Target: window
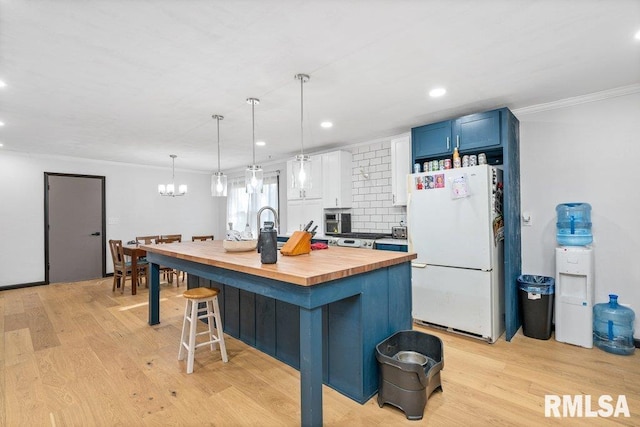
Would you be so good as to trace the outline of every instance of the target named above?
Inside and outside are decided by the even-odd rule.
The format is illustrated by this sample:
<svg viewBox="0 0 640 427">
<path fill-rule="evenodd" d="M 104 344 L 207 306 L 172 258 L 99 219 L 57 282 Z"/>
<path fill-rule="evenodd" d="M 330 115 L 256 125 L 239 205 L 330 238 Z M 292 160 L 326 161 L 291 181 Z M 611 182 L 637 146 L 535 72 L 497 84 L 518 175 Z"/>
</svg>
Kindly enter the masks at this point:
<svg viewBox="0 0 640 427">
<path fill-rule="evenodd" d="M 247 223 L 250 227 L 254 238 L 257 238 L 259 231 L 257 228 L 257 211 L 264 206 L 268 206 L 272 207 L 279 212 L 278 195 L 279 176 L 277 172 L 264 174 L 263 187 L 262 193 L 255 194 L 249 194 L 246 192 L 244 176 L 233 178 L 229 178 L 228 186 L 227 209 L 227 221 L 232 224 L 233 229 L 239 231 L 244 231 Z M 265 210 L 261 216 L 261 224 L 265 221 L 275 221 L 272 212 Z"/>
</svg>

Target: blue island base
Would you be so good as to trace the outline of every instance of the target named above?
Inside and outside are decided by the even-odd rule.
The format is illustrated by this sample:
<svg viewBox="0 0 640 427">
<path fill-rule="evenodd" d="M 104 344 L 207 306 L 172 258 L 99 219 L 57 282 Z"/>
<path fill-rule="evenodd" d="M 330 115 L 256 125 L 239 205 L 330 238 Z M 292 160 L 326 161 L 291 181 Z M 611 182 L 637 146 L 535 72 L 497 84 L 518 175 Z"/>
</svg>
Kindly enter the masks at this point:
<svg viewBox="0 0 640 427">
<path fill-rule="evenodd" d="M 322 382 L 350 398 L 362 404 L 371 398 L 378 390 L 378 373 L 375 351 L 376 345 L 397 331 L 411 329 L 411 272 L 409 263 L 405 263 L 342 279 L 339 286 L 353 287 L 358 291 L 353 295 L 328 304 L 321 307 L 322 317 L 310 317 L 311 321 L 322 322 Z M 304 309 L 296 305 L 215 281 L 189 274 L 187 287 L 217 287 L 220 291 L 219 300 L 224 332 L 299 370 L 300 366 L 300 312 Z M 332 281 L 315 286 L 330 289 Z"/>
</svg>

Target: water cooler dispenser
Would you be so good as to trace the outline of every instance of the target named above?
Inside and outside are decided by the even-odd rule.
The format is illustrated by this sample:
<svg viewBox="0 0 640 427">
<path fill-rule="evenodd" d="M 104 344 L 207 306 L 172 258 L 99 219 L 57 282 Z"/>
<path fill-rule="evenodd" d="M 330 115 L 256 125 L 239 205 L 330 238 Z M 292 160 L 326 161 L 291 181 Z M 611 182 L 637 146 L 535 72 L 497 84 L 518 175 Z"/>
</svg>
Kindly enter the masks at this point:
<svg viewBox="0 0 640 427">
<path fill-rule="evenodd" d="M 588 348 L 593 348 L 593 316 L 594 294 L 594 256 L 592 248 L 580 246 L 561 246 L 556 249 L 555 317 L 555 340 Z"/>
</svg>

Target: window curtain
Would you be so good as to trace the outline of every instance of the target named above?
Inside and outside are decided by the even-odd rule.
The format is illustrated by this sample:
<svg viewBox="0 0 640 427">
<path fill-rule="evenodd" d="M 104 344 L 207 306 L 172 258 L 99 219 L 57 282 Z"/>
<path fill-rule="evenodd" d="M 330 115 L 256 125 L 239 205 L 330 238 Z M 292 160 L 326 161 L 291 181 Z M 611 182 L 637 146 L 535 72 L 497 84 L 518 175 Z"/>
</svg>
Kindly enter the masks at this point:
<svg viewBox="0 0 640 427">
<path fill-rule="evenodd" d="M 257 239 L 259 231 L 257 227 L 257 213 L 259 209 L 265 206 L 270 206 L 279 212 L 278 197 L 278 192 L 279 176 L 278 172 L 264 173 L 263 185 L 263 189 L 261 193 L 256 193 L 250 194 L 246 192 L 245 181 L 244 176 L 229 178 L 228 185 L 227 210 L 227 221 L 232 224 L 232 229 L 242 232 L 247 225 L 250 227 L 253 237 Z M 275 221 L 273 214 L 269 211 L 264 211 L 260 219 L 261 226 L 266 221 Z"/>
</svg>

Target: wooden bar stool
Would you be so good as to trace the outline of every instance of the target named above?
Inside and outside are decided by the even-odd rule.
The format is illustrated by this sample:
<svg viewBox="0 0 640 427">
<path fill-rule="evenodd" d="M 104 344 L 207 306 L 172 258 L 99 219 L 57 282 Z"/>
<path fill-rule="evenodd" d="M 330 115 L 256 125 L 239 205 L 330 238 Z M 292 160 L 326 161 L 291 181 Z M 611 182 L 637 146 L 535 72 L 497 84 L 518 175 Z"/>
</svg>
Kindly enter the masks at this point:
<svg viewBox="0 0 640 427">
<path fill-rule="evenodd" d="M 194 357 L 196 348 L 210 344 L 211 350 L 215 352 L 215 344 L 219 343 L 222 359 L 225 364 L 228 360 L 224 338 L 219 306 L 217 297 L 219 290 L 215 288 L 208 288 L 201 287 L 189 289 L 183 293 L 186 303 L 178 360 L 184 360 L 185 354 L 187 357 L 187 374 L 193 373 Z M 196 334 L 197 326 L 197 322 L 201 319 L 207 319 L 208 330 Z M 207 334 L 208 341 L 196 344 L 196 336 Z M 205 307 L 199 308 L 199 303 L 205 303 Z M 215 335 L 214 332 L 214 320 L 215 322 Z"/>
</svg>

